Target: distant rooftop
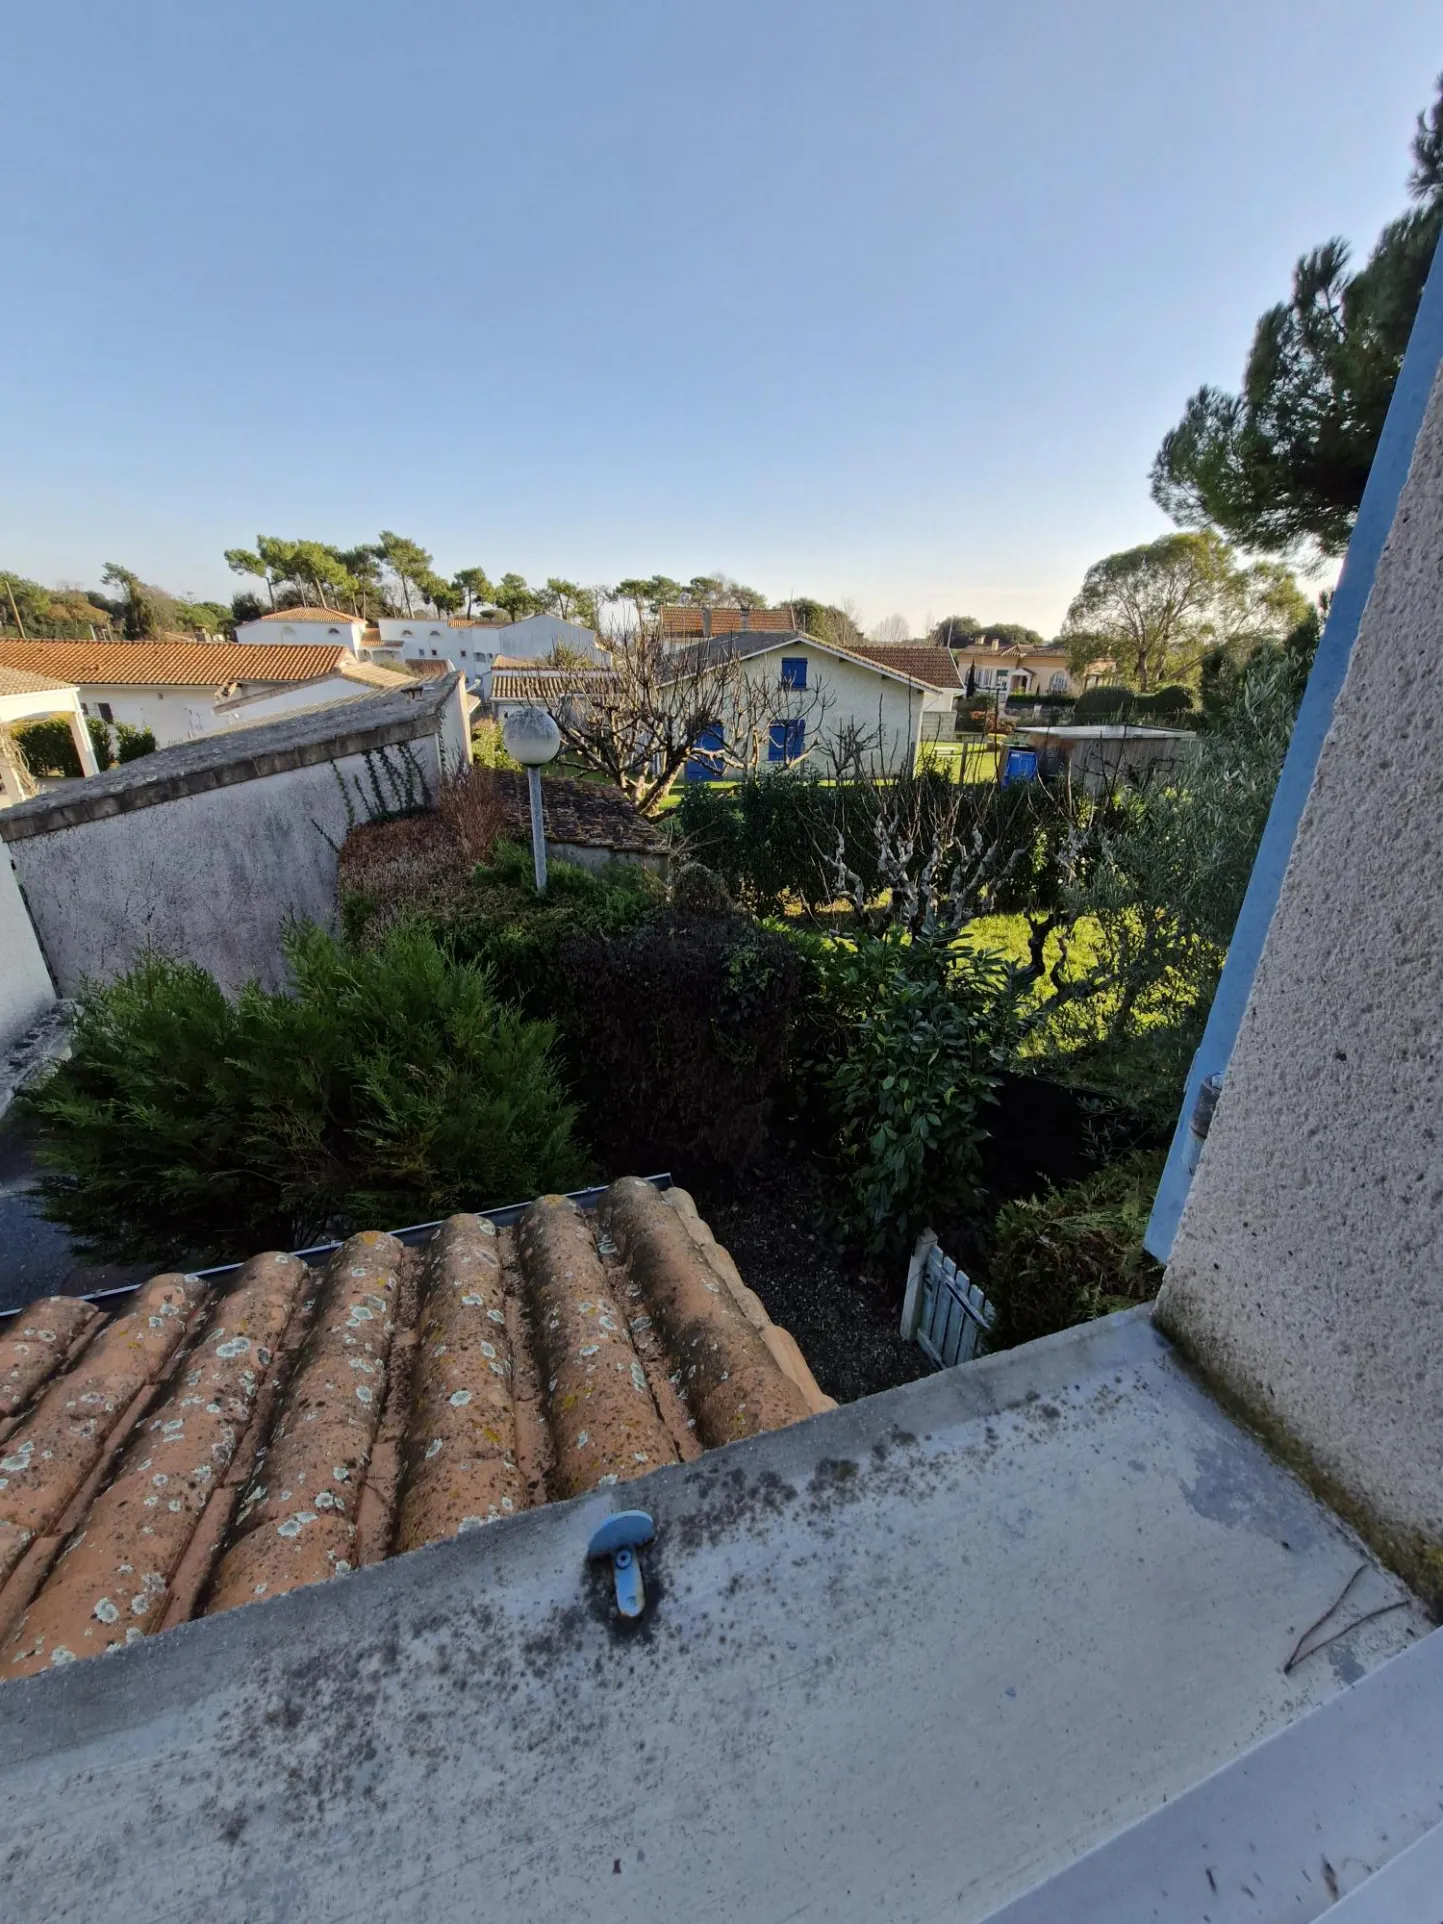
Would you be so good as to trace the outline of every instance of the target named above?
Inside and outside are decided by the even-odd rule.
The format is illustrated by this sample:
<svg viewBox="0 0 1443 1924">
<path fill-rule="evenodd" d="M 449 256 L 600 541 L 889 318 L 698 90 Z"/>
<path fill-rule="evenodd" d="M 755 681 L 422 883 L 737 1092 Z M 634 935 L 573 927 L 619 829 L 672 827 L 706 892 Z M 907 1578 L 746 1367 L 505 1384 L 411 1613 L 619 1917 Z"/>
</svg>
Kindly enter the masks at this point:
<svg viewBox="0 0 1443 1924">
<path fill-rule="evenodd" d="M 790 633 L 796 630 L 795 613 L 789 605 L 773 608 L 698 607 L 687 605 L 667 605 L 661 610 L 660 631 L 663 639 L 705 638 L 727 634 L 752 633 Z"/>
<path fill-rule="evenodd" d="M 347 650 L 295 645 L 187 641 L 163 642 L 0 642 L 0 666 L 56 678 L 74 684 L 94 684 L 221 687 L 233 681 L 300 682 L 333 668 Z"/>
<path fill-rule="evenodd" d="M 73 692 L 74 684 L 51 675 L 27 671 L 19 668 L 0 665 L 0 694 L 24 694 L 52 692 Z"/>
<path fill-rule="evenodd" d="M 363 618 L 354 613 L 323 607 L 300 606 L 271 611 L 257 618 L 262 621 L 291 623 L 305 621 L 348 624 L 360 622 Z"/>
<path fill-rule="evenodd" d="M 956 664 L 947 649 L 927 644 L 887 644 L 853 643 L 844 651 L 909 678 L 938 689 L 957 689 L 963 686 Z"/>
</svg>

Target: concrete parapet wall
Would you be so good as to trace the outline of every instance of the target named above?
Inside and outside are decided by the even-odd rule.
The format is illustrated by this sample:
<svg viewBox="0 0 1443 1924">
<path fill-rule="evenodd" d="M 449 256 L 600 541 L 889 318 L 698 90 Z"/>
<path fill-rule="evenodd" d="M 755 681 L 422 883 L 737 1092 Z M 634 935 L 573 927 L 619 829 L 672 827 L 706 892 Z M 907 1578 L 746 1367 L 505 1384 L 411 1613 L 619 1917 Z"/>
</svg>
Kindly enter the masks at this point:
<svg viewBox="0 0 1443 1924">
<path fill-rule="evenodd" d="M 0 1051 L 4 1050 L 43 1015 L 55 1001 L 54 989 L 6 849 L 0 844 Z"/>
<path fill-rule="evenodd" d="M 468 751 L 459 683 L 453 679 L 170 749 L 3 812 L 0 830 L 28 899 L 32 918 L 62 994 L 75 994 L 88 979 L 109 979 L 124 972 L 148 946 L 200 964 L 231 992 L 252 978 L 273 989 L 286 979 L 278 941 L 287 919 L 300 916 L 330 928 L 335 923 L 337 849 L 348 829 L 347 804 L 365 820 L 378 757 L 401 767 L 409 753 L 434 798 L 443 769 L 457 766 Z"/>
<path fill-rule="evenodd" d="M 1443 894 L 1438 881 L 1443 814 L 1443 688 L 1439 652 L 1443 610 L 1443 375 L 1438 376 L 1302 823 L 1157 1309 L 1159 1319 L 1225 1393 L 1243 1406 L 1416 1581 L 1443 1592 Z"/>
</svg>

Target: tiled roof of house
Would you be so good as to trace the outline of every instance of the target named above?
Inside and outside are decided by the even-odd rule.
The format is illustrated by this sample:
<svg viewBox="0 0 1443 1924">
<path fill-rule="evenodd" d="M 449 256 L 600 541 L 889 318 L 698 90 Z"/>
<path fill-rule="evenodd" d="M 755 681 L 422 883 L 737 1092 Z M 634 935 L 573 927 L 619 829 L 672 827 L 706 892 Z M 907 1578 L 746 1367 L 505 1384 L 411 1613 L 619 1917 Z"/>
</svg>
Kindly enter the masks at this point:
<svg viewBox="0 0 1443 1924">
<path fill-rule="evenodd" d="M 539 1198 L 508 1228 L 471 1214 L 451 1217 L 418 1249 L 377 1231 L 351 1236 L 319 1270 L 283 1252 L 255 1256 L 221 1284 L 177 1273 L 155 1277 L 110 1318 L 80 1299 L 52 1298 L 0 1325 L 0 1678 L 14 1678 L 124 1645 L 189 1619 L 280 1594 L 415 1549 L 520 1510 L 590 1491 L 829 1408 L 792 1338 L 773 1325 L 683 1193 L 629 1178 L 610 1186 L 592 1213 L 559 1196 Z"/>
<path fill-rule="evenodd" d="M 922 684 L 940 689 L 954 689 L 962 686 L 955 663 L 947 649 L 927 644 L 874 644 L 854 643 L 843 652 L 872 662 Z"/>
<path fill-rule="evenodd" d="M 561 694 L 581 693 L 611 679 L 609 669 L 543 669 L 529 663 L 526 672 L 511 670 L 498 673 L 493 665 L 489 695 L 493 702 L 527 701 L 543 705 Z"/>
<path fill-rule="evenodd" d="M 76 685 L 222 686 L 232 682 L 303 682 L 333 671 L 346 651 L 302 644 L 254 644 L 214 642 L 6 642 L 0 642 L 0 666 L 55 677 Z"/>
<path fill-rule="evenodd" d="M 771 608 L 699 607 L 687 605 L 669 605 L 662 608 L 660 630 L 663 639 L 697 638 L 740 633 L 790 633 L 796 630 L 795 614 L 790 606 Z"/>
<path fill-rule="evenodd" d="M 50 674 L 32 672 L 15 667 L 0 665 L 0 694 L 23 694 L 73 690 L 74 684 Z"/>
<path fill-rule="evenodd" d="M 1066 655 L 1066 645 L 1059 641 L 1030 645 L 1011 643 L 1004 646 L 980 638 L 974 641 L 951 644 L 950 653 L 964 660 L 983 658 L 989 661 L 1007 658 L 1019 660 L 1040 656 L 1061 657 Z"/>
<path fill-rule="evenodd" d="M 414 678 L 401 668 L 357 659 L 343 652 L 336 668 L 344 679 L 387 691 L 404 687 Z"/>
<path fill-rule="evenodd" d="M 267 622 L 299 622 L 303 621 L 350 624 L 358 621 L 362 618 L 350 612 L 323 607 L 302 606 L 271 611 L 257 619 Z"/>
</svg>

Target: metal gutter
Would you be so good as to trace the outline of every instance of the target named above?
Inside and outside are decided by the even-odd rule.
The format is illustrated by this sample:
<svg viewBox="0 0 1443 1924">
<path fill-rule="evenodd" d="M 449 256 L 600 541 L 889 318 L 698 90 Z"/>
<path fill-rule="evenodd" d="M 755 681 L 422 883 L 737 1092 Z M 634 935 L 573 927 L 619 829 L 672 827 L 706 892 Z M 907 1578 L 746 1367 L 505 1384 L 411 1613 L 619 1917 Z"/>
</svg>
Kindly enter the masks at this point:
<svg viewBox="0 0 1443 1924">
<path fill-rule="evenodd" d="M 386 1232 L 407 1246 L 423 1246 L 441 1225 L 443 1218 Z M 135 1294 L 144 1284 L 137 1282 L 111 1289 L 84 1294 L 75 1299 L 105 1308 Z M 501 1228 L 514 1224 L 534 1199 L 473 1213 Z M 313 1267 L 320 1265 L 342 1245 L 343 1238 L 289 1252 Z M 218 1283 L 237 1274 L 242 1266 L 241 1261 L 187 1272 L 208 1283 Z M 602 1184 L 566 1195 L 583 1210 L 593 1210 L 610 1185 Z M 663 1192 L 672 1186 L 671 1172 L 662 1172 L 642 1179 Z M 0 1310 L 0 1322 L 23 1313 L 32 1306 L 26 1304 Z"/>
<path fill-rule="evenodd" d="M 1198 1144 L 1190 1125 L 1203 1082 L 1226 1071 L 1279 896 L 1286 868 L 1382 552 L 1394 518 L 1433 383 L 1443 356 L 1443 248 L 1441 244 L 1433 261 L 1352 534 L 1201 1043 L 1190 1067 L 1181 1110 L 1143 1245 L 1160 1263 L 1168 1260 L 1198 1157 Z"/>
</svg>

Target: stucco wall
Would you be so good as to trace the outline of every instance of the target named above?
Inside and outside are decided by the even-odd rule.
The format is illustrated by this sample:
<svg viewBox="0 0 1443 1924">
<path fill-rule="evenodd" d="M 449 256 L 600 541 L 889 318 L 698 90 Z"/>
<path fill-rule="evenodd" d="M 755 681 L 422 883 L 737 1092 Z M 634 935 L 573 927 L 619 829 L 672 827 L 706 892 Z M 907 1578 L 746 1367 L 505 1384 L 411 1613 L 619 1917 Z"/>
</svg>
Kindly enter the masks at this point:
<svg viewBox="0 0 1443 1924">
<path fill-rule="evenodd" d="M 24 903 L 17 878 L 4 847 L 0 843 L 0 1052 L 36 1021 L 55 1000 L 54 989 Z"/>
<path fill-rule="evenodd" d="M 1158 1306 L 1160 1319 L 1214 1378 L 1294 1447 L 1358 1520 L 1422 1579 L 1443 1590 L 1443 892 L 1437 887 L 1443 802 L 1443 684 L 1437 668 L 1443 594 L 1443 374 L 1438 377 L 1316 775 Z"/>
<path fill-rule="evenodd" d="M 85 713 L 100 718 L 102 703 L 110 709 L 113 723 L 152 729 L 158 748 L 173 745 L 210 731 L 215 725 L 213 711 L 214 689 L 204 688 L 162 690 L 151 687 L 121 687 L 110 684 L 84 685 L 80 690 Z"/>
<path fill-rule="evenodd" d="M 287 917 L 300 916 L 334 927 L 336 851 L 348 828 L 344 783 L 354 812 L 365 820 L 371 780 L 365 752 L 398 758 L 401 741 L 408 743 L 434 796 L 443 760 L 455 768 L 465 748 L 459 689 L 455 682 L 374 700 L 168 751 L 0 815 L 1 826 L 62 995 L 75 994 L 87 978 L 107 979 L 124 972 L 148 945 L 201 964 L 230 991 L 252 978 L 274 988 L 286 980 L 278 939 Z"/>
</svg>

